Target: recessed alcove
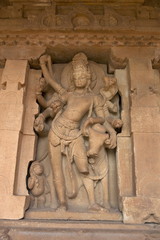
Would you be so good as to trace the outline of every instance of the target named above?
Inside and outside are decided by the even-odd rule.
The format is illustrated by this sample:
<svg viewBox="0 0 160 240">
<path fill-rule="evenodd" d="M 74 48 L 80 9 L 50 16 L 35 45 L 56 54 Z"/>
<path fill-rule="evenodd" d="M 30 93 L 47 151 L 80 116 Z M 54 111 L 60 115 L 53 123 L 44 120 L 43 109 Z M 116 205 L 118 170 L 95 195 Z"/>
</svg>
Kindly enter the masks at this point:
<svg viewBox="0 0 160 240">
<path fill-rule="evenodd" d="M 51 46 L 47 46 L 45 51 L 41 54 L 48 54 L 51 56 L 53 65 L 52 64 L 53 69 L 56 73 L 55 78 L 59 83 L 62 79 L 62 85 L 65 81 L 65 72 L 64 70 L 67 65 L 72 59 L 74 55 L 80 52 L 85 53 L 89 61 L 97 63 L 98 75 L 99 75 L 98 80 L 100 83 L 94 89 L 95 93 L 98 93 L 100 88 L 103 86 L 103 77 L 106 76 L 116 77 L 117 79 L 119 90 L 120 104 L 119 108 L 121 112 L 120 115 L 122 115 L 122 121 L 124 121 L 121 133 L 119 131 L 119 137 L 122 133 L 124 140 L 124 136 L 128 136 L 129 133 L 127 129 L 128 127 L 128 114 L 127 110 L 124 105 L 124 101 L 127 99 L 129 105 L 129 97 L 123 99 L 124 91 L 124 84 L 129 85 L 128 81 L 127 68 L 118 70 L 114 69 L 111 57 L 111 48 L 95 47 L 93 52 L 93 48 L 85 46 L 77 47 L 70 46 L 69 48 L 62 46 L 57 46 L 53 47 Z M 120 197 L 119 196 L 118 175 L 117 166 L 118 156 L 116 157 L 117 154 L 115 150 L 107 150 L 109 160 L 108 164 L 109 168 L 109 195 L 111 207 L 114 209 L 121 209 L 121 204 L 119 201 Z M 33 62 L 29 61 L 31 70 L 29 75 L 30 81 L 34 81 L 34 75 L 36 76 L 36 80 L 37 84 L 42 74 L 39 67 L 39 61 L 37 57 Z M 39 138 L 38 143 L 35 147 L 35 153 L 36 151 L 35 159 L 30 159 L 30 161 L 37 160 L 44 156 L 45 154 L 42 149 L 44 148 L 47 149 L 47 137 L 45 137 L 45 141 L 43 144 L 43 140 Z M 22 186 L 25 187 L 24 181 L 20 181 L 20 177 L 22 179 L 22 175 L 21 167 L 18 167 L 18 175 L 15 186 L 15 193 L 18 195 L 23 193 Z M 26 215 L 27 218 L 46 218 L 43 216 L 45 209 L 39 211 L 39 214 L 37 209 L 35 213 L 34 209 L 29 211 Z M 53 213 L 57 206 L 57 201 L 55 197 L 55 192 L 52 191 L 52 198 L 55 198 L 55 203 L 51 204 L 51 210 L 46 209 L 48 218 L 52 218 L 49 212 Z M 81 210 L 80 204 L 81 200 L 77 205 L 80 212 L 83 212 L 86 207 L 86 204 Z M 112 74 L 109 74 L 108 71 L 109 65 L 112 65 Z M 74 205 L 74 200 L 70 201 L 69 205 Z M 121 151 L 121 147 L 118 142 L 117 148 Z M 50 163 L 47 164 L 47 169 L 51 169 Z M 107 216 L 107 219 L 113 220 L 115 218 Z M 125 95 L 128 94 L 128 90 L 125 89 Z M 73 207 L 73 212 L 76 212 L 76 208 Z M 28 165 L 25 164 L 26 170 L 27 172 Z M 76 214 L 72 219 L 77 219 Z M 47 154 L 47 161 L 50 161 Z M 82 193 L 81 193 L 82 200 L 84 197 Z M 61 219 L 60 214 L 57 218 Z M 50 182 L 53 177 L 50 176 Z M 84 219 L 83 213 L 81 219 Z M 83 193 L 86 190 L 82 189 Z M 122 218 L 117 217 L 117 220 Z M 23 165 L 22 161 L 20 165 Z M 37 146 L 39 150 L 37 151 Z M 129 170 L 132 172 L 132 169 Z M 25 179 L 24 175 L 23 179 Z M 121 67 L 124 68 L 124 66 Z M 22 140 L 23 143 L 23 137 Z M 86 201 L 87 201 L 86 195 Z"/>
</svg>

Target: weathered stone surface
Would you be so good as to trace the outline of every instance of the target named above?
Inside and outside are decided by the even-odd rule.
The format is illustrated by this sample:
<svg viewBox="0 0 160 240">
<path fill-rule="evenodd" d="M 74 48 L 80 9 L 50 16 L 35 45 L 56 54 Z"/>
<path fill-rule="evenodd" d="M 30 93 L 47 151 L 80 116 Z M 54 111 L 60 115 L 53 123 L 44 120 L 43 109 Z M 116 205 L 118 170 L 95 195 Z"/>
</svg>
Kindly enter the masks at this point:
<svg viewBox="0 0 160 240">
<path fill-rule="evenodd" d="M 133 168 L 133 161 L 132 146 L 132 142 L 131 137 L 124 137 L 118 136 L 117 141 L 117 156 L 116 154 L 117 162 L 117 171 L 118 181 L 119 195 L 121 198 L 125 196 L 132 196 L 134 192 L 134 187 Z"/>
<path fill-rule="evenodd" d="M 24 100 L 24 104 L 25 108 L 24 113 L 24 118 L 23 125 L 21 131 L 21 149 L 19 149 L 19 156 L 17 166 L 18 164 L 18 170 L 16 175 L 15 188 L 15 193 L 18 195 L 28 195 L 28 191 L 26 187 L 26 179 L 28 168 L 29 162 L 34 160 L 35 159 L 35 155 L 36 143 L 37 143 L 36 139 L 36 135 L 33 129 L 33 125 L 35 117 L 35 116 L 38 112 L 38 106 L 36 102 L 35 92 L 36 86 L 38 82 L 41 75 L 41 71 L 31 70 L 30 70 L 28 76 L 26 94 Z"/>
<path fill-rule="evenodd" d="M 130 103 L 129 86 L 130 88 L 129 84 L 128 67 L 126 67 L 126 68 L 122 70 L 122 69 L 115 70 L 115 75 L 117 78 L 119 90 L 119 92 L 121 100 L 121 107 L 122 109 L 121 114 L 121 118 L 123 122 L 123 125 L 122 130 L 120 134 L 120 136 L 130 136 L 131 132 L 130 125 Z"/>
<path fill-rule="evenodd" d="M 157 105 L 157 101 L 156 94 L 153 94 L 152 90 L 151 90 L 153 86 L 154 72 L 152 68 L 152 64 L 150 58 L 151 60 L 152 55 L 143 58 L 139 56 L 138 55 L 141 54 L 147 54 L 146 51 L 140 50 L 140 52 L 137 56 L 129 60 L 129 66 L 131 82 L 131 91 L 132 107 L 156 107 Z"/>
<path fill-rule="evenodd" d="M 38 42 L 40 41 L 39 39 L 37 43 L 37 40 L 36 42 L 34 37 L 29 40 L 28 38 L 27 40 L 27 35 L 24 39 L 22 38 L 20 36 L 20 40 L 21 44 L 17 46 L 14 43 L 14 39 L 9 37 L 9 42 L 8 46 L 1 47 L 0 50 L 0 55 L 3 56 L 3 59 L 8 59 L 15 60 L 13 59 L 22 60 L 24 59 L 29 60 L 27 59 L 33 60 L 39 58 L 41 54 L 45 51 L 45 48 L 42 46 L 37 46 L 39 45 Z M 29 46 L 30 42 L 31 39 L 35 42 L 31 44 L 32 46 L 26 48 L 25 45 Z M 18 40 L 19 39 L 15 37 L 15 39 L 16 39 Z M 22 39 L 23 39 L 23 43 L 22 44 Z M 1 40 L 3 41 L 2 38 Z M 34 48 L 34 52 L 33 50 Z"/>
<path fill-rule="evenodd" d="M 104 30 L 130 30 L 147 31 L 148 27 L 150 27 L 150 31 L 159 31 L 159 21 L 158 8 L 144 6 L 142 5 L 144 1 L 127 1 L 127 2 L 118 0 L 118 6 L 115 1 L 103 1 L 99 2 L 91 1 L 81 1 L 85 3 L 80 5 L 78 2 L 78 7 L 70 1 L 69 3 L 66 1 L 62 2 L 56 1 L 53 3 L 50 1 L 30 1 L 29 3 L 24 0 L 22 1 L 11 1 L 6 2 L 14 5 L 12 6 L 5 6 L 0 9 L 0 29 L 5 30 L 10 29 L 10 23 L 12 23 L 12 30 L 30 29 L 35 30 L 43 29 L 44 30 L 48 29 L 65 30 Z"/>
<path fill-rule="evenodd" d="M 160 223 L 160 199 L 156 198 L 142 197 L 127 197 L 123 199 L 123 219 L 124 223 L 128 223 L 133 224 L 138 223 L 136 224 L 149 223 Z"/>
<path fill-rule="evenodd" d="M 158 133 L 134 133 L 133 136 L 134 151 L 135 169 L 135 174 L 136 192 L 137 196 L 141 196 L 150 197 L 160 198 L 160 191 L 159 187 L 160 181 L 159 177 L 160 167 L 159 161 L 160 157 L 160 134 Z"/>
<path fill-rule="evenodd" d="M 45 221 L 33 220 L 9 221 L 3 220 L 5 221 L 0 221 L 0 233 L 6 234 L 13 240 L 20 240 L 22 239 L 27 240 L 31 239 L 36 240 L 50 240 L 54 239 L 61 240 L 69 239 L 73 240 L 75 239 L 82 240 L 80 239 L 93 240 L 97 239 L 108 240 L 142 240 L 160 240 L 160 227 L 156 224 L 134 225 L 118 223 L 112 223 L 96 221 L 95 222 L 91 221 L 90 222 L 82 221 L 77 223 L 77 221 L 55 221 L 51 220 Z"/>
<path fill-rule="evenodd" d="M 0 82 L 1 84 L 2 72 L 3 74 L 3 69 L 0 68 Z"/>
<path fill-rule="evenodd" d="M 160 132 L 160 116 L 159 111 L 160 111 L 159 107 L 147 107 L 147 103 L 146 102 L 146 107 L 132 107 L 131 112 L 131 120 L 132 118 L 131 130 L 132 132 L 145 133 L 155 133 Z"/>
<path fill-rule="evenodd" d="M 30 209 L 32 210 L 28 210 L 25 215 L 25 219 L 50 219 L 73 220 L 77 220 L 77 219 L 81 221 L 89 220 L 94 221 L 100 220 L 103 221 L 105 220 L 110 221 L 115 221 L 119 222 L 122 221 L 122 215 L 121 213 L 117 211 L 103 212 L 92 212 L 88 213 L 78 212 L 71 212 L 69 211 L 65 212 L 65 214 L 59 211 L 60 212 L 53 210 L 45 210 L 39 211 L 32 209 L 34 210 Z"/>
<path fill-rule="evenodd" d="M 0 219 L 20 219 L 24 217 L 25 210 L 28 208 L 29 204 L 29 197 L 21 196 L 16 196 L 9 194 L 2 194 L 0 198 L 1 207 L 0 215 Z M 4 179 L 0 179 L 3 180 L 4 182 Z M 5 180 L 6 182 L 6 179 Z"/>
<path fill-rule="evenodd" d="M 0 95 L 1 100 L 0 109 L 1 113 L 0 118 L 1 123 L 0 132 L 0 174 L 1 178 L 0 185 L 0 218 L 17 219 L 22 218 L 26 207 L 26 197 L 22 196 L 14 196 L 14 188 L 15 178 L 17 159 L 17 154 L 20 138 L 19 140 L 20 131 L 22 126 L 23 114 L 23 104 L 24 88 L 26 76 L 27 68 L 27 61 L 25 60 L 20 61 L 8 60 L 3 71 L 1 82 L 1 88 Z"/>
<path fill-rule="evenodd" d="M 42 141 L 44 148 L 39 150 L 43 153 L 43 158 L 32 163 L 29 169 L 29 175 L 27 180 L 29 192 L 32 199 L 30 209 L 37 208 L 51 208 L 51 204 L 56 205 L 57 211 L 66 210 L 65 214 L 53 213 L 54 218 L 71 219 L 99 219 L 112 219 L 112 208 L 116 208 L 118 213 L 117 193 L 117 186 L 115 152 L 113 150 L 113 157 L 109 165 L 107 154 L 109 150 L 116 147 L 116 133 L 115 128 L 121 129 L 122 124 L 120 113 L 117 80 L 111 76 L 105 76 L 105 66 L 89 61 L 84 53 L 80 52 L 75 55 L 70 63 L 60 66 L 59 78 L 57 83 L 54 76 L 50 82 L 49 74 L 53 75 L 51 56 L 47 55 L 40 56 L 40 62 L 44 78 L 41 78 L 37 85 L 36 95 L 41 111 L 36 118 L 34 122 L 34 128 L 39 138 L 38 147 Z M 36 210 L 36 216 L 40 216 L 48 218 L 49 213 L 44 215 Z M 51 195 L 52 181 L 57 194 Z M 105 133 L 106 129 L 111 134 L 109 143 L 104 142 L 110 137 Z M 114 196 L 110 194 L 109 188 L 113 190 Z M 26 214 L 34 217 L 30 210 Z M 83 80 L 78 83 L 80 74 Z M 66 96 L 66 100 L 64 104 L 62 98 Z M 45 148 L 46 142 L 48 142 L 49 148 Z M 93 90 L 91 95 L 88 85 Z M 92 211 L 98 215 L 88 214 Z M 104 117 L 104 125 L 100 124 Z M 56 124 L 63 121 L 62 126 Z M 115 112 L 114 117 L 110 112 Z M 76 135 L 80 133 L 80 128 L 83 134 Z M 67 89 L 71 89 L 69 95 Z M 88 114 L 87 120 L 84 114 Z M 63 126 L 65 126 L 65 130 L 63 133 Z M 53 144 L 52 140 L 57 142 Z M 50 167 L 52 171 L 47 170 Z M 53 65 L 55 72 L 56 67 Z M 115 123 L 118 119 L 119 123 Z M 39 169 L 42 171 L 35 171 Z M 58 96 L 54 92 L 58 93 Z M 49 96 L 51 100 L 48 100 Z M 99 123 L 99 125 L 94 124 Z"/>
<path fill-rule="evenodd" d="M 46 0 L 33 0 L 29 1 L 23 0 L 3 0 L 0 9 L 0 27 L 1 31 L 0 44 L 0 66 L 4 66 L 5 59 L 17 59 L 12 66 L 13 61 L 7 61 L 2 78 L 0 96 L 0 218 L 16 219 L 23 217 L 24 211 L 27 206 L 27 199 L 23 196 L 28 194 L 26 187 L 26 176 L 29 162 L 35 159 L 35 152 L 36 138 L 33 129 L 34 116 L 38 111 L 34 93 L 34 87 L 41 73 L 36 70 L 30 70 L 31 75 L 26 85 L 25 80 L 27 61 L 22 59 L 28 59 L 31 67 L 35 69 L 40 69 L 38 58 L 45 53 L 50 54 L 54 63 L 68 63 L 77 52 L 84 51 L 90 60 L 108 65 L 108 74 L 114 74 L 118 80 L 119 92 L 121 96 L 121 117 L 123 121 L 123 128 L 118 137 L 117 158 L 116 162 L 114 150 L 108 151 L 109 161 L 109 181 L 113 184 L 109 185 L 109 196 L 112 207 L 117 207 L 119 202 L 126 223 L 136 223 L 154 222 L 159 223 L 160 216 L 159 207 L 160 192 L 159 187 L 160 181 L 159 176 L 160 168 L 159 164 L 160 154 L 160 116 L 159 112 L 160 106 L 159 58 L 160 34 L 158 1 L 138 0 L 121 0 L 117 1 L 111 0 L 104 0 L 97 2 L 85 0 L 79 5 L 71 0 L 58 0 L 54 1 Z M 151 226 L 145 226 L 107 225 L 101 222 L 74 225 L 66 222 L 50 223 L 38 221 L 32 222 L 25 221 L 17 232 L 13 227 L 17 222 L 11 224 L 13 228 L 9 231 L 0 232 L 0 238 L 5 237 L 16 239 L 53 239 L 53 237 L 60 239 L 73 239 L 82 237 L 88 240 L 95 238 L 119 240 L 145 240 L 160 239 L 160 229 L 154 224 L 154 231 Z M 43 209 L 40 213 L 35 211 L 29 214 L 33 218 L 53 218 L 52 212 L 55 218 L 89 220 L 122 220 L 119 212 L 101 214 L 97 213 L 90 216 L 86 213 L 59 213 L 50 211 L 46 213 Z M 117 47 L 114 60 L 110 56 L 113 47 Z M 83 193 L 79 199 L 79 205 L 85 202 Z M 46 171 L 47 178 L 49 171 L 49 166 Z M 0 68 L 0 78 L 3 71 Z M 127 236 L 124 230 L 128 229 Z M 44 229 L 37 231 L 38 227 Z M 9 222 L 5 225 L 8 229 Z M 153 71 L 152 67 L 158 69 Z M 123 207 L 121 201 L 123 197 Z M 53 182 L 52 178 L 48 179 Z"/>
</svg>

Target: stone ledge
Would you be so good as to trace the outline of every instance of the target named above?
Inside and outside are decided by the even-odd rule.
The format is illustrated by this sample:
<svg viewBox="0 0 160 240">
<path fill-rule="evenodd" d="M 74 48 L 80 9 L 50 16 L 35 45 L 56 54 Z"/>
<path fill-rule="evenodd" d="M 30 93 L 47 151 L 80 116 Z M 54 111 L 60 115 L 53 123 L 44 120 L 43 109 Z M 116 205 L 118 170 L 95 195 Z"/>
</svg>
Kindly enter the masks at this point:
<svg viewBox="0 0 160 240">
<path fill-rule="evenodd" d="M 7 239 L 14 240 L 31 240 L 29 239 L 36 240 L 53 240 L 51 239 L 62 240 L 67 239 L 74 240 L 72 239 L 81 240 L 81 239 L 90 240 L 98 239 L 105 240 L 150 240 L 160 240 L 160 226 L 155 224 L 135 225 L 130 225 L 119 223 L 113 223 L 105 221 L 64 221 L 38 220 L 40 221 L 34 220 L 21 220 L 17 221 L 9 220 L 11 221 L 4 220 L 0 220 L 0 233 L 3 232 L 11 238 Z"/>
<path fill-rule="evenodd" d="M 94 221 L 99 220 L 118 221 L 122 221 L 122 214 L 119 212 L 111 211 L 113 212 L 87 212 L 89 213 L 81 212 L 70 212 L 68 211 L 64 212 L 60 212 L 53 210 L 47 209 L 49 210 L 43 209 L 45 210 L 37 210 L 39 211 L 33 210 L 28 210 L 25 215 L 25 218 L 28 219 L 47 219 L 72 220 L 90 220 Z"/>
</svg>

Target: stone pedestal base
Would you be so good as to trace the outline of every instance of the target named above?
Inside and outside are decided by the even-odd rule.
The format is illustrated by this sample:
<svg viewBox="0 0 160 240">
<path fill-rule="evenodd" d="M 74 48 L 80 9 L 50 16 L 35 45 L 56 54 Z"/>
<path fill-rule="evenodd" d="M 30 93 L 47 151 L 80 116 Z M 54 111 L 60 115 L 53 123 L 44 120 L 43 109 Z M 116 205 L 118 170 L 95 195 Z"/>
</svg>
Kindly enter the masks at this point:
<svg viewBox="0 0 160 240">
<path fill-rule="evenodd" d="M 57 211 L 54 210 L 52 212 L 49 208 L 48 212 L 46 209 L 40 211 L 39 208 L 37 212 L 37 210 L 28 210 L 25 214 L 25 218 L 28 219 L 47 219 L 72 220 L 99 220 L 118 221 L 122 221 L 122 214 L 119 212 L 112 211 L 108 212 L 91 212 L 87 213 L 81 212 L 73 212 L 65 211 L 67 212 Z"/>
<path fill-rule="evenodd" d="M 27 208 L 28 208 L 29 202 L 29 196 L 0 196 L 0 219 L 20 219 L 24 217 L 24 213 Z M 4 210 L 5 208 L 5 212 Z"/>
<path fill-rule="evenodd" d="M 55 240 L 64 240 L 68 239 L 73 240 L 83 240 L 81 239 L 90 240 L 135 240 L 160 240 L 160 226 L 155 224 L 137 225 L 130 225 L 119 223 L 109 223 L 105 221 L 89 221 L 91 222 L 85 221 L 59 221 L 43 220 L 39 221 L 33 220 L 25 220 L 17 221 L 9 220 L 11 221 L 6 221 L 0 220 L 0 239 L 4 239 L 17 240 L 49 240 L 57 239 Z"/>
</svg>

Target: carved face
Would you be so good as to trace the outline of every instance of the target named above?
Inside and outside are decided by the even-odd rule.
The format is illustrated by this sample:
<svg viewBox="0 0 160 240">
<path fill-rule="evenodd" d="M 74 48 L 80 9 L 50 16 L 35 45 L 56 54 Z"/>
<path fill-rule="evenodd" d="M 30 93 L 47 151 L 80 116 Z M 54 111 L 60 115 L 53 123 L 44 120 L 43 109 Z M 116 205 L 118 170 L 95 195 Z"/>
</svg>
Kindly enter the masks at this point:
<svg viewBox="0 0 160 240">
<path fill-rule="evenodd" d="M 110 76 L 109 81 L 110 86 L 114 85 L 115 83 L 116 85 L 116 79 L 111 77 Z"/>
<path fill-rule="evenodd" d="M 114 119 L 112 123 L 113 127 L 116 128 L 121 128 L 123 124 L 122 120 L 120 119 Z"/>
<path fill-rule="evenodd" d="M 43 172 L 43 166 L 39 164 L 35 164 L 35 167 L 34 165 L 33 171 L 34 171 L 36 175 L 41 175 Z"/>
<path fill-rule="evenodd" d="M 105 87 L 106 90 L 110 89 L 108 88 L 114 85 L 116 85 L 116 78 L 110 77 L 104 77 Z"/>
<path fill-rule="evenodd" d="M 90 74 L 85 68 L 79 67 L 80 68 L 76 68 L 73 72 L 73 77 L 74 83 L 77 88 L 85 88 L 87 86 L 89 79 L 90 81 L 91 76 Z"/>
</svg>

